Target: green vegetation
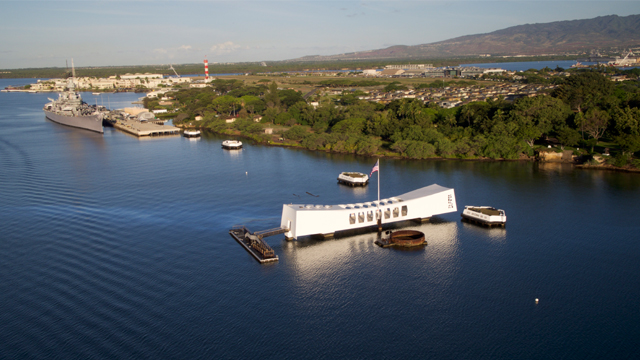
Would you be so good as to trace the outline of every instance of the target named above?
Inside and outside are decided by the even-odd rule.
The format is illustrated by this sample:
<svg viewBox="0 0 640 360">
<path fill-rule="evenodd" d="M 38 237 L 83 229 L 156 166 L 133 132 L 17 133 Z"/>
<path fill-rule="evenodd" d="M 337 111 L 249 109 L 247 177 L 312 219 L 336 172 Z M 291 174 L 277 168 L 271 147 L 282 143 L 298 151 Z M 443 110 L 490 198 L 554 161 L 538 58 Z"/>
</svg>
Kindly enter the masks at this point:
<svg viewBox="0 0 640 360">
<path fill-rule="evenodd" d="M 176 124 L 191 123 L 197 127 L 230 134 L 242 134 L 258 141 L 301 147 L 308 149 L 382 156 L 400 156 L 409 158 L 516 159 L 530 158 L 549 144 L 557 146 L 555 150 L 568 149 L 579 155 L 605 151 L 605 147 L 611 150 L 610 164 L 621 167 L 637 167 L 639 163 L 635 156 L 640 149 L 640 88 L 637 82 L 614 83 L 597 71 L 579 71 L 568 77 L 556 77 L 561 80 L 553 93 L 521 98 L 511 103 L 503 100 L 474 102 L 456 108 L 446 109 L 414 99 L 394 100 L 384 105 L 359 99 L 365 92 L 349 90 L 334 96 L 313 95 L 318 107 L 311 106 L 298 91 L 279 88 L 277 82 L 245 84 L 238 80 L 216 80 L 213 89 L 184 89 L 172 93 L 182 115 L 174 118 Z M 388 92 L 407 88 L 406 83 L 385 82 Z M 337 87 L 341 79 L 323 83 L 327 87 Z M 264 134 L 265 127 L 273 128 L 273 135 Z M 469 86 L 467 81 L 449 85 Z M 557 70 L 545 69 L 535 73 L 555 72 Z M 414 88 L 425 88 L 427 84 L 416 84 Z M 226 122 L 231 117 L 238 119 L 233 122 Z M 195 116 L 201 116 L 202 120 L 195 121 Z"/>
</svg>

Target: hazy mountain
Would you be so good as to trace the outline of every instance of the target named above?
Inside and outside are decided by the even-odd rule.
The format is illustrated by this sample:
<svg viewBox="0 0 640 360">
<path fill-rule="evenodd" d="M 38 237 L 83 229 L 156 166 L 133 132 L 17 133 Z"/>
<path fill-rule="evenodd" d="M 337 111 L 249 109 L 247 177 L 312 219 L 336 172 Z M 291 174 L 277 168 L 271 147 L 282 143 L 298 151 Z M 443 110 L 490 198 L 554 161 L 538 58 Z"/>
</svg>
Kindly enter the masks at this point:
<svg viewBox="0 0 640 360">
<path fill-rule="evenodd" d="M 470 35 L 439 42 L 410 46 L 398 45 L 383 49 L 327 56 L 308 56 L 297 59 L 306 61 L 323 60 L 388 59 L 399 58 L 441 58 L 467 56 L 477 56 L 482 54 L 501 55 L 532 55 L 557 54 L 583 51 L 588 52 L 594 49 L 610 48 L 614 47 L 623 48 L 635 47 L 640 45 L 640 15 L 633 15 L 622 17 L 615 15 L 611 15 L 590 19 L 552 22 L 548 23 L 519 25 L 485 34 Z"/>
</svg>

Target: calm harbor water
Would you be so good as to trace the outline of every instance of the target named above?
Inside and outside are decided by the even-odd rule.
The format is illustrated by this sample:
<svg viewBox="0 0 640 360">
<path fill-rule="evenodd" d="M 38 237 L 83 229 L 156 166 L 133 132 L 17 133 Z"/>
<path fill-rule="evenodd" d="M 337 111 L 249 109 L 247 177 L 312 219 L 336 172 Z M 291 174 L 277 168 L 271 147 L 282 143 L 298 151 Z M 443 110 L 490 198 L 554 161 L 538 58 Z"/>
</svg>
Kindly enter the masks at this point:
<svg viewBox="0 0 640 360">
<path fill-rule="evenodd" d="M 488 63 L 468 64 L 463 64 L 460 66 L 476 66 L 482 68 L 499 68 L 510 71 L 525 71 L 531 69 L 540 70 L 547 67 L 553 70 L 557 67 L 568 69 L 578 62 L 574 60 L 552 60 L 548 61 L 541 61 L 519 62 Z M 588 62 L 584 62 L 583 65 L 597 65 L 597 63 Z M 633 67 L 623 68 L 626 69 L 635 68 Z"/>
<path fill-rule="evenodd" d="M 488 63 L 468 64 L 460 65 L 463 66 L 474 66 L 484 68 L 499 68 L 510 71 L 525 71 L 531 69 L 541 70 L 546 67 L 552 69 L 556 69 L 556 67 L 560 67 L 568 70 L 571 66 L 576 64 L 576 60 L 555 60 L 553 61 L 541 61 L 519 62 Z M 587 63 L 584 65 L 588 65 L 592 63 Z"/>
<path fill-rule="evenodd" d="M 509 220 L 506 229 L 487 229 L 460 222 L 460 211 L 412 227 L 427 233 L 428 246 L 411 252 L 374 246 L 375 233 L 322 241 L 286 242 L 282 236 L 266 238 L 280 258 L 278 264 L 260 265 L 227 234 L 230 226 L 244 224 L 254 231 L 278 226 L 282 203 L 336 204 L 376 199 L 376 179 L 366 189 L 340 186 L 335 181 L 339 171 L 370 171 L 375 159 L 262 146 L 249 143 L 239 152 L 221 150 L 221 137 L 209 134 L 196 141 L 176 136 L 139 139 L 107 127 L 104 136 L 47 122 L 40 108 L 53 94 L 0 93 L 0 354 L 0 358 L 376 358 L 501 359 L 526 358 L 635 358 L 640 341 L 640 249 L 637 211 L 640 200 L 640 178 L 637 174 L 576 170 L 567 165 L 503 162 L 381 160 L 381 195 L 385 198 L 435 183 L 455 189 L 459 209 L 467 205 L 492 205 L 506 210 Z M 140 94 L 110 94 L 111 107 L 125 107 Z M 0 88 L 20 81 L 0 80 Z M 88 102 L 95 102 L 91 94 L 83 94 Z"/>
</svg>

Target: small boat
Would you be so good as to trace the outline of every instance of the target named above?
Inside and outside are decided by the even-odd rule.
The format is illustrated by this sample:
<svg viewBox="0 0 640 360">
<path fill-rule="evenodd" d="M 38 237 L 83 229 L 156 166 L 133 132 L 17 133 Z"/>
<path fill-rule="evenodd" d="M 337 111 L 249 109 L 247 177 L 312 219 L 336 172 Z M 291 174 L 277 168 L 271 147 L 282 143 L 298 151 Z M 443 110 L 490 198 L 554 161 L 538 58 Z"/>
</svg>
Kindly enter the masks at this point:
<svg viewBox="0 0 640 360">
<path fill-rule="evenodd" d="M 202 133 L 198 130 L 185 130 L 183 134 L 185 138 L 186 137 L 199 137 L 201 134 Z"/>
<path fill-rule="evenodd" d="M 242 147 L 242 143 L 241 141 L 233 140 L 226 140 L 222 142 L 222 147 L 226 149 L 241 149 Z"/>
<path fill-rule="evenodd" d="M 369 180 L 369 176 L 366 174 L 358 172 L 343 172 L 339 174 L 337 179 L 339 183 L 351 186 L 366 186 Z"/>
<path fill-rule="evenodd" d="M 99 95 L 102 93 L 97 92 L 93 92 L 92 95 Z"/>
<path fill-rule="evenodd" d="M 500 209 L 496 209 L 492 207 L 486 206 L 466 206 L 461 215 L 464 220 L 482 225 L 489 226 L 500 226 L 504 227 L 506 223 L 507 218 L 504 210 Z"/>
</svg>

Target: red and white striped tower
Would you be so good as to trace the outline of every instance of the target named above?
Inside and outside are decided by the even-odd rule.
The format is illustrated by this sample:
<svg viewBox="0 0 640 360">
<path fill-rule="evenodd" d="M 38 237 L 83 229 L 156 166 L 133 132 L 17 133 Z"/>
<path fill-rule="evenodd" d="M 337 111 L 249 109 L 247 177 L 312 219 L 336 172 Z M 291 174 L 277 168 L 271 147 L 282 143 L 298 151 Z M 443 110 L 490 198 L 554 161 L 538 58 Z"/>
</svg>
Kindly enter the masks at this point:
<svg viewBox="0 0 640 360">
<path fill-rule="evenodd" d="M 209 79 L 208 65 L 208 61 L 205 56 L 204 62 L 205 76 L 205 81 L 206 83 Z"/>
</svg>

